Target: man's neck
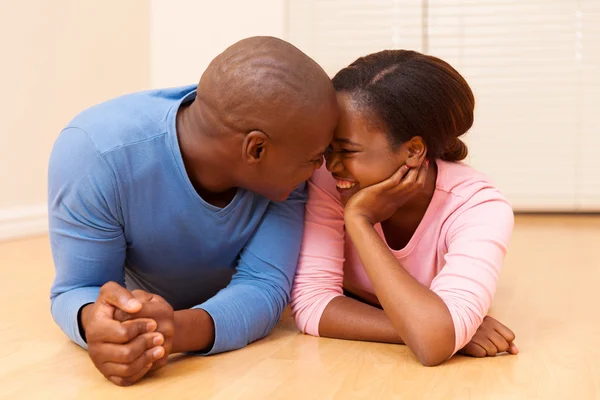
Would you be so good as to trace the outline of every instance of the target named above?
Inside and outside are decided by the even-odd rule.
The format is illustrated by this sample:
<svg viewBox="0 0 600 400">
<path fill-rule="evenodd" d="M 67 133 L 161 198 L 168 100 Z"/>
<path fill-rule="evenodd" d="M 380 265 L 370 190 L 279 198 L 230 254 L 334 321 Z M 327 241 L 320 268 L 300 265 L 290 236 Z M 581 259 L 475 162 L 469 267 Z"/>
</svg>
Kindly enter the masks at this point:
<svg viewBox="0 0 600 400">
<path fill-rule="evenodd" d="M 230 173 L 232 164 L 228 157 L 232 152 L 225 151 L 227 146 L 219 139 L 218 135 L 208 132 L 209 127 L 204 123 L 198 109 L 198 104 L 194 103 L 180 107 L 177 114 L 176 127 L 178 140 L 184 164 L 189 178 L 199 195 L 208 201 L 208 197 L 231 197 L 231 193 L 235 194 L 236 188 Z"/>
</svg>

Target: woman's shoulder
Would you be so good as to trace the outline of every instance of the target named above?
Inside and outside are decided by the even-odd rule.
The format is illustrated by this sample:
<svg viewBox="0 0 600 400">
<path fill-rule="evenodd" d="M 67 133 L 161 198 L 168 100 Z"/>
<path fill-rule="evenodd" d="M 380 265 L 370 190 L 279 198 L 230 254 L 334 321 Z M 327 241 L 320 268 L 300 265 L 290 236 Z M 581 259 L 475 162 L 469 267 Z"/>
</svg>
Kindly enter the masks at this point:
<svg viewBox="0 0 600 400">
<path fill-rule="evenodd" d="M 514 213 L 511 204 L 501 191 L 488 176 L 465 163 L 437 161 L 438 171 L 437 190 L 448 193 L 445 202 L 445 223 L 449 226 L 462 226 L 472 224 L 478 225 L 482 223 L 497 226 L 506 226 L 510 231 L 514 222 Z"/>
<path fill-rule="evenodd" d="M 471 166 L 463 162 L 450 162 L 438 160 L 436 162 L 438 169 L 438 176 L 436 184 L 436 189 L 449 193 L 454 197 L 462 200 L 466 202 L 474 198 L 485 200 L 489 200 L 496 199 L 508 203 L 508 201 L 490 177 Z"/>
</svg>

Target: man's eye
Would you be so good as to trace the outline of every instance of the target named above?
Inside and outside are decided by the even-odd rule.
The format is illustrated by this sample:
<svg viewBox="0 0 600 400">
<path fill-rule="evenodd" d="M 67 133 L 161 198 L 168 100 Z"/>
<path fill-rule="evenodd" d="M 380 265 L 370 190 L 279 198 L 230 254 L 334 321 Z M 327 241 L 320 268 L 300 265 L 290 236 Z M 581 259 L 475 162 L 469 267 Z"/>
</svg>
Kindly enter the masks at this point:
<svg viewBox="0 0 600 400">
<path fill-rule="evenodd" d="M 339 153 L 346 154 L 356 153 L 356 151 L 352 150 L 350 150 L 342 148 L 342 149 L 339 150 Z"/>
</svg>

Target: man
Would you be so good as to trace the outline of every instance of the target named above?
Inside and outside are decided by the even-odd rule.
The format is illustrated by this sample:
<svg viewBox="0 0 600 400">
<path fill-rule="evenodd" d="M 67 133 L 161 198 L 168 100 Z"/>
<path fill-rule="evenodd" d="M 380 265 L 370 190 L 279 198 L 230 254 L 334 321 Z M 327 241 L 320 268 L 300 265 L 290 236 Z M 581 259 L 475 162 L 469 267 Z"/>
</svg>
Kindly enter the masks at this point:
<svg viewBox="0 0 600 400">
<path fill-rule="evenodd" d="M 49 169 L 50 240 L 57 274 L 51 292 L 53 318 L 66 334 L 87 351 L 100 372 L 117 385 L 131 385 L 151 370 L 165 366 L 169 354 L 184 352 L 211 354 L 239 348 L 270 333 L 287 304 L 301 243 L 305 197 L 304 182 L 320 167 L 338 118 L 335 92 L 327 75 L 313 60 L 287 42 L 267 37 L 255 37 L 238 42 L 214 59 L 203 75 L 198 86 L 142 92 L 118 98 L 83 111 L 61 133 L 53 148 Z"/>
</svg>

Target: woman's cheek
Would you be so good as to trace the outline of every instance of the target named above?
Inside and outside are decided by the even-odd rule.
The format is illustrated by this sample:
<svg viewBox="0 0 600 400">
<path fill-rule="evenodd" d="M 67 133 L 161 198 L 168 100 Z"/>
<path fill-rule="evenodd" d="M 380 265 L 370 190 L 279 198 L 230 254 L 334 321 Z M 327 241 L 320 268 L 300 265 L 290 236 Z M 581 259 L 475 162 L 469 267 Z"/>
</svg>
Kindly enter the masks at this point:
<svg viewBox="0 0 600 400">
<path fill-rule="evenodd" d="M 359 182 L 361 187 L 367 187 L 381 182 L 391 177 L 397 168 L 389 163 L 379 162 L 373 160 L 370 162 L 362 163 L 359 165 L 355 164 L 348 168 L 347 168 L 354 178 Z"/>
</svg>

